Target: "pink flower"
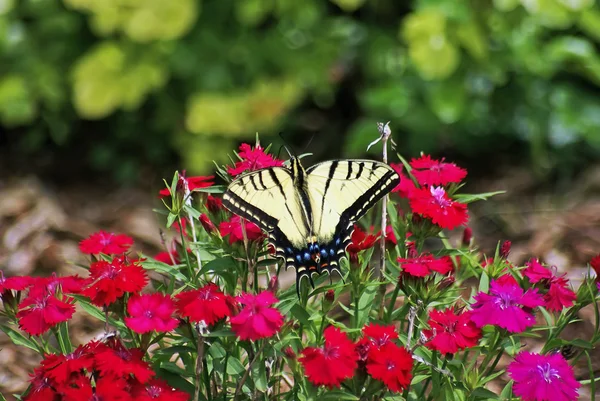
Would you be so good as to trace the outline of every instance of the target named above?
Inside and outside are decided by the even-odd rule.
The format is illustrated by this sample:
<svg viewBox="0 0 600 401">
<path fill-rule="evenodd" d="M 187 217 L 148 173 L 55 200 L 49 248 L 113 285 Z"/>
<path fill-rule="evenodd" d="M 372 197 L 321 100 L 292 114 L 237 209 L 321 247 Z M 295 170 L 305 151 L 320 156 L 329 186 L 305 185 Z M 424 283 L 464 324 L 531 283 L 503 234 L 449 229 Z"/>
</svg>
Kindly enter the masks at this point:
<svg viewBox="0 0 600 401">
<path fill-rule="evenodd" d="M 461 225 L 466 224 L 468 220 L 467 207 L 466 205 L 455 201 L 449 198 L 443 187 L 432 187 L 428 188 L 419 188 L 412 191 L 409 197 L 409 204 L 413 212 L 431 219 L 434 224 L 436 224 L 442 228 L 453 229 Z"/>
<path fill-rule="evenodd" d="M 443 275 L 447 274 L 453 270 L 453 265 L 451 259 L 447 256 L 436 258 L 428 253 L 426 253 L 417 257 L 408 259 L 402 258 L 397 259 L 403 271 L 412 276 L 417 277 L 426 277 L 433 271 L 437 272 Z"/>
<path fill-rule="evenodd" d="M 241 221 L 242 220 L 239 216 L 235 215 L 228 221 L 221 222 L 219 226 L 219 230 L 222 237 L 229 235 L 229 244 L 243 241 L 243 235 Z M 263 233 L 259 227 L 255 224 L 244 219 L 246 234 L 249 241 L 258 240 L 263 238 Z"/>
<path fill-rule="evenodd" d="M 253 149 L 250 144 L 240 144 L 238 156 L 240 157 L 241 161 L 236 162 L 234 167 L 227 167 L 227 173 L 233 177 L 247 171 L 253 171 L 269 167 L 283 166 L 283 161 L 273 158 L 273 156 L 265 153 L 262 147 L 258 145 Z"/>
<path fill-rule="evenodd" d="M 193 322 L 197 322 L 204 321 L 207 325 L 211 325 L 223 318 L 231 315 L 230 305 L 232 304 L 229 296 L 220 291 L 219 287 L 215 283 L 210 283 L 199 289 L 186 291 L 176 294 L 176 300 L 178 313 L 183 317 L 187 317 Z"/>
<path fill-rule="evenodd" d="M 513 333 L 519 333 L 524 331 L 529 327 L 535 325 L 535 317 L 531 310 L 536 307 L 543 305 L 542 297 L 538 293 L 537 289 L 530 289 L 524 293 L 522 288 L 517 285 L 509 283 L 505 284 L 500 284 L 493 279 L 490 286 L 490 293 L 488 294 L 481 292 L 475 296 L 476 303 L 472 306 L 472 319 L 479 328 L 489 324 L 499 326 Z"/>
<path fill-rule="evenodd" d="M 510 376 L 514 381 L 513 392 L 524 401 L 573 401 L 578 399 L 578 389 L 582 386 L 574 377 L 573 369 L 560 353 L 544 355 L 524 351 L 517 354 L 513 362 L 511 362 L 507 369 Z"/>
<path fill-rule="evenodd" d="M 79 247 L 80 251 L 85 254 L 98 254 L 102 253 L 107 254 L 121 254 L 128 251 L 133 243 L 133 239 L 127 235 L 110 233 L 103 231 L 98 231 L 80 242 Z"/>
<path fill-rule="evenodd" d="M 457 166 L 453 163 L 447 163 L 443 160 L 434 160 L 428 155 L 424 155 L 417 159 L 412 159 L 410 164 L 413 169 L 411 172 L 415 177 L 420 185 L 445 185 L 451 183 L 458 183 L 467 176 L 467 171 Z"/>
<path fill-rule="evenodd" d="M 238 301 L 246 306 L 238 314 L 230 319 L 232 330 L 243 340 L 258 340 L 256 339 L 271 337 L 279 331 L 283 323 L 283 317 L 279 310 L 271 306 L 279 301 L 270 291 L 264 291 L 257 295 L 245 294 L 238 297 Z"/>
<path fill-rule="evenodd" d="M 135 385 L 132 390 L 132 400 L 141 401 L 188 401 L 190 397 L 189 394 L 183 391 L 172 388 L 166 381 L 159 379 L 151 379 L 148 383 Z"/>
<path fill-rule="evenodd" d="M 181 263 L 180 262 L 179 256 L 177 250 L 174 250 L 170 252 L 164 251 L 160 252 L 154 256 L 154 259 L 163 263 L 170 265 Z"/>
<path fill-rule="evenodd" d="M 31 285 L 34 279 L 28 276 L 21 276 L 11 277 L 5 278 L 3 273 L 0 269 L 0 298 L 3 292 L 11 290 L 17 291 L 21 291 L 25 289 Z"/>
<path fill-rule="evenodd" d="M 551 269 L 543 265 L 536 259 L 532 259 L 526 263 L 528 267 L 523 271 L 523 275 L 533 284 L 538 284 L 542 287 L 542 291 L 547 291 L 544 295 L 544 299 L 546 308 L 551 311 L 560 311 L 565 308 L 573 305 L 576 299 L 576 294 L 568 286 L 568 280 L 564 278 L 564 275 L 560 277 L 554 275 Z"/>
<path fill-rule="evenodd" d="M 127 311 L 130 317 L 125 317 L 125 324 L 136 333 L 146 333 L 151 331 L 164 332 L 168 332 L 174 329 L 178 326 L 178 320 L 172 317 L 175 310 L 175 305 L 170 296 L 158 293 L 153 294 L 135 295 L 128 300 L 127 307 Z"/>
</svg>

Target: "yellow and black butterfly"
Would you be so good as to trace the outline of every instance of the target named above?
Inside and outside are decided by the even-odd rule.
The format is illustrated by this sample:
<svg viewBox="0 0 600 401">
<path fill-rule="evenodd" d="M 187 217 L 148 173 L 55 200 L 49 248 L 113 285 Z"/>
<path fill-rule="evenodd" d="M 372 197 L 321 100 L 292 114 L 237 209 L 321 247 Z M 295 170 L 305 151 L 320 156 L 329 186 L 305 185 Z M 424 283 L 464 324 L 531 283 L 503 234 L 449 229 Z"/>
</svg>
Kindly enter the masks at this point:
<svg viewBox="0 0 600 401">
<path fill-rule="evenodd" d="M 292 156 L 287 167 L 271 167 L 243 174 L 234 180 L 228 187 L 223 198 L 223 204 L 231 211 L 256 224 L 268 233 L 270 242 L 276 249 L 276 255 L 284 260 L 286 268 L 294 267 L 296 271 L 297 289 L 302 278 L 307 277 L 312 285 L 312 273 L 337 271 L 340 275 L 339 262 L 345 254 L 356 221 L 399 183 L 399 175 L 387 164 L 370 160 L 336 160 L 319 163 L 305 170 L 297 157 Z"/>
</svg>

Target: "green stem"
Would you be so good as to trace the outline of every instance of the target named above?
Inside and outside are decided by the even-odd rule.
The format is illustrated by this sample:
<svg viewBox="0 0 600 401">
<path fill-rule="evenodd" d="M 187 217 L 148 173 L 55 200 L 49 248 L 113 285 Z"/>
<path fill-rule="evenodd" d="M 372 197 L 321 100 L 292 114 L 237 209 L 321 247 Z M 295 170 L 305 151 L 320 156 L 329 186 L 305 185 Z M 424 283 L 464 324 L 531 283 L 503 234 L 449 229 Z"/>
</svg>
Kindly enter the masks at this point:
<svg viewBox="0 0 600 401">
<path fill-rule="evenodd" d="M 188 253 L 186 250 L 187 249 L 183 231 L 184 231 L 184 227 L 182 223 L 182 220 L 180 216 L 178 216 L 178 221 L 180 229 L 180 237 L 184 251 L 185 258 L 186 260 L 186 264 L 188 268 L 189 279 L 191 282 L 194 278 L 194 273 Z"/>
<path fill-rule="evenodd" d="M 385 319 L 384 321 L 387 323 L 391 322 L 392 319 L 393 309 L 400 290 L 400 284 L 398 281 L 397 283 L 392 294 L 388 307 Z"/>
<path fill-rule="evenodd" d="M 480 369 L 482 370 L 486 368 L 489 363 L 494 356 L 493 350 L 497 347 L 501 340 L 501 335 L 499 330 L 496 330 L 494 339 L 490 348 L 489 346 L 489 351 L 486 355 L 486 356 L 480 365 Z M 500 355 L 502 355 L 504 350 L 500 349 Z"/>
<path fill-rule="evenodd" d="M 268 341 L 264 340 L 262 345 L 259 351 L 257 352 L 252 360 L 249 365 L 244 374 L 238 383 L 233 398 L 234 401 L 237 400 L 239 392 L 240 392 L 243 386 L 243 385 L 249 376 L 251 370 L 253 365 L 256 363 L 263 351 Z"/>
</svg>

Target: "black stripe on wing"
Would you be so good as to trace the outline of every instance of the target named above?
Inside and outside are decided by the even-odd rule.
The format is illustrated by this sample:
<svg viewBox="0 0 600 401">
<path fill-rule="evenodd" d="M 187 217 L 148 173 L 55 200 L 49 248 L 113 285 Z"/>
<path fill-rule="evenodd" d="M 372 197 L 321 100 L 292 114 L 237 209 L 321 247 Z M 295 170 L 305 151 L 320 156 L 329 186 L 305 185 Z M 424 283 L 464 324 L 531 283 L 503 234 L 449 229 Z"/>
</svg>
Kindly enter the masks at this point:
<svg viewBox="0 0 600 401">
<path fill-rule="evenodd" d="M 278 220 L 264 212 L 264 211 L 252 205 L 233 192 L 226 192 L 223 197 L 223 205 L 232 212 L 258 225 L 263 231 L 271 232 L 276 227 Z"/>
</svg>

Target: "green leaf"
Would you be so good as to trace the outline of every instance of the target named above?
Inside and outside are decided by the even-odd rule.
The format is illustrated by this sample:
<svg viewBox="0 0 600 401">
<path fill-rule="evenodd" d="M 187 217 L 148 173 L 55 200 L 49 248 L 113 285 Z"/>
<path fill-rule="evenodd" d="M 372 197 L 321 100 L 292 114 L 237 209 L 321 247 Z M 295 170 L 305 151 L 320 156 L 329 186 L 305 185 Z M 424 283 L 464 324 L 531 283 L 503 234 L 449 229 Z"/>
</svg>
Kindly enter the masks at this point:
<svg viewBox="0 0 600 401">
<path fill-rule="evenodd" d="M 480 292 L 484 292 L 486 293 L 489 291 L 490 279 L 487 273 L 488 272 L 483 271 L 481 274 L 480 280 L 478 288 Z"/>
<path fill-rule="evenodd" d="M 491 192 L 479 194 L 455 194 L 454 196 L 455 200 L 459 201 L 459 202 L 467 204 L 475 201 L 482 200 L 486 200 L 493 196 L 501 194 L 506 193 L 506 191 L 494 191 L 496 192 Z"/>
<path fill-rule="evenodd" d="M 309 313 L 299 304 L 297 303 L 291 308 L 290 312 L 294 318 L 295 318 L 301 323 L 306 326 L 310 327 L 313 325 L 312 324 Z"/>
<path fill-rule="evenodd" d="M 498 399 L 498 395 L 491 391 L 487 389 L 482 387 L 478 387 L 472 391 L 471 395 L 474 397 L 480 398 L 488 400 L 493 399 Z"/>
<path fill-rule="evenodd" d="M 174 223 L 176 219 L 177 221 L 178 216 L 176 214 L 170 213 L 169 214 L 167 218 L 167 228 L 170 228 Z"/>
<path fill-rule="evenodd" d="M 20 332 L 15 330 L 8 326 L 4 325 L 0 325 L 0 329 L 6 333 L 7 335 L 15 345 L 21 345 L 31 349 L 37 352 L 40 352 L 40 348 L 36 341 L 32 339 L 27 337 Z"/>
<path fill-rule="evenodd" d="M 230 356 L 227 361 L 227 373 L 231 375 L 242 375 L 246 370 L 245 366 L 240 362 L 240 360 L 232 356 Z"/>
<path fill-rule="evenodd" d="M 222 185 L 213 185 L 213 186 L 201 188 L 197 188 L 192 191 L 193 192 L 198 192 L 214 194 L 220 194 L 224 193 L 227 187 L 228 186 Z"/>
<path fill-rule="evenodd" d="M 513 382 L 511 379 L 505 386 L 500 394 L 500 397 L 502 400 L 506 400 L 511 399 L 512 393 Z"/>
<path fill-rule="evenodd" d="M 76 299 L 81 307 L 89 314 L 103 322 L 107 321 L 106 320 L 104 312 L 96 306 L 90 303 L 89 299 L 80 295 L 72 294 L 70 296 Z M 126 330 L 127 328 L 124 322 L 120 320 L 117 320 L 109 316 L 109 324 L 121 330 Z"/>
<path fill-rule="evenodd" d="M 141 262 L 142 267 L 146 269 L 160 273 L 173 278 L 177 280 L 185 283 L 189 283 L 188 278 L 177 269 L 184 265 L 176 265 L 172 266 L 158 261 L 149 259 Z"/>
<path fill-rule="evenodd" d="M 333 390 L 325 393 L 321 396 L 318 398 L 321 400 L 328 400 L 332 401 L 339 400 L 350 400 L 354 401 L 359 400 L 359 399 L 360 398 L 353 394 L 346 392 L 342 390 Z"/>
<path fill-rule="evenodd" d="M 266 366 L 262 361 L 258 361 L 252 365 L 251 374 L 252 379 L 254 383 L 255 389 L 263 393 L 265 393 L 267 389 Z"/>
<path fill-rule="evenodd" d="M 66 355 L 71 353 L 73 349 L 69 334 L 67 322 L 63 322 L 59 324 L 57 332 L 57 340 L 59 344 L 62 353 Z"/>
<path fill-rule="evenodd" d="M 374 299 L 377 292 L 378 285 L 368 285 L 365 289 L 361 295 L 358 302 L 358 316 L 356 316 L 356 327 L 363 327 L 366 323 L 373 304 Z"/>
</svg>

